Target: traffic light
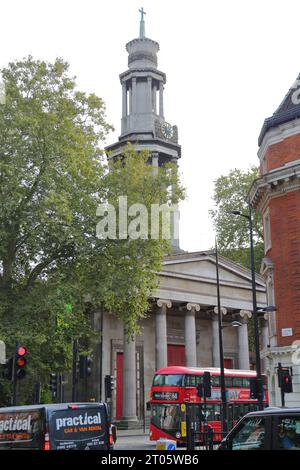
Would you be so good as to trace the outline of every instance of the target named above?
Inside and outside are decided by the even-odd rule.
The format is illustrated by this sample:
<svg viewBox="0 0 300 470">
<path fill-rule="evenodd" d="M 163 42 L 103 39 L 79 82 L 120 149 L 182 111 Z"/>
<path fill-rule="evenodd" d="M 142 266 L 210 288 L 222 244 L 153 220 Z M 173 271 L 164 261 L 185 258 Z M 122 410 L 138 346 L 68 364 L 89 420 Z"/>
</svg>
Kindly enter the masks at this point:
<svg viewBox="0 0 300 470">
<path fill-rule="evenodd" d="M 259 399 L 260 395 L 261 397 L 263 393 L 263 383 L 262 379 L 258 379 L 257 377 L 250 377 L 249 379 L 250 395 L 250 399 Z"/>
<path fill-rule="evenodd" d="M 57 396 L 58 390 L 58 373 L 50 373 L 50 382 L 49 382 L 51 393 L 52 391 L 52 397 L 54 400 Z"/>
<path fill-rule="evenodd" d="M 203 384 L 201 383 L 197 383 L 197 395 L 198 397 L 202 397 L 203 395 Z"/>
<path fill-rule="evenodd" d="M 204 396 L 207 397 L 211 397 L 211 376 L 210 372 L 206 371 L 203 374 L 203 388 Z"/>
<path fill-rule="evenodd" d="M 7 360 L 3 367 L 3 371 L 2 375 L 4 379 L 8 380 L 12 380 L 13 376 L 13 357 L 11 357 L 11 358 Z"/>
<path fill-rule="evenodd" d="M 291 393 L 293 392 L 292 377 L 289 370 L 282 370 L 281 374 L 281 387 L 284 393 Z"/>
<path fill-rule="evenodd" d="M 18 379 L 22 379 L 26 376 L 26 372 L 25 368 L 27 361 L 26 357 L 27 353 L 28 352 L 26 347 L 22 346 L 17 346 L 16 353 L 15 361 L 16 373 L 16 378 Z"/>
<path fill-rule="evenodd" d="M 112 391 L 115 387 L 115 379 L 113 376 L 107 375 L 105 377 L 105 399 L 113 397 L 112 396 Z"/>
<path fill-rule="evenodd" d="M 79 372 L 80 378 L 86 378 L 90 376 L 92 372 L 92 358 L 89 356 L 84 355 L 80 355 L 79 358 Z"/>
</svg>

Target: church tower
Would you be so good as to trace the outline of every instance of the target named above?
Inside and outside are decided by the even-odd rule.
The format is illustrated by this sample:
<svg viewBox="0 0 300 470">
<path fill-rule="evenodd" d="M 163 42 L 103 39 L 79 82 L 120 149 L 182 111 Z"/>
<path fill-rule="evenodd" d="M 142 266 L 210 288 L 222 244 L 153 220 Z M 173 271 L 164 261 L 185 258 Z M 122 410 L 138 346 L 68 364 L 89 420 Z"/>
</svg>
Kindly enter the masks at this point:
<svg viewBox="0 0 300 470">
<path fill-rule="evenodd" d="M 141 16 L 139 37 L 130 41 L 125 45 L 128 53 L 128 70 L 119 75 L 122 88 L 122 106 L 121 133 L 117 142 L 105 148 L 109 158 L 116 158 L 122 155 L 128 142 L 132 144 L 136 151 L 150 150 L 151 162 L 154 169 L 169 162 L 177 163 L 181 155 L 181 148 L 178 142 L 178 130 L 176 125 L 172 125 L 164 119 L 164 86 L 166 82 L 166 75 L 157 68 L 158 64 L 157 55 L 159 48 L 159 44 L 145 36 L 145 24 L 144 17 L 145 13 L 142 7 L 140 11 Z M 173 234 L 172 246 L 174 251 L 179 251 L 179 237 L 175 230 Z M 174 214 L 175 218 L 179 216 L 178 212 Z M 173 219 L 173 225 L 177 227 L 176 223 Z"/>
<path fill-rule="evenodd" d="M 250 193 L 250 204 L 262 214 L 264 230 L 265 256 L 262 266 L 262 272 L 266 280 L 268 304 L 276 306 L 277 312 L 265 314 L 268 323 L 268 327 L 264 342 L 262 355 L 265 359 L 269 377 L 270 399 L 270 405 L 281 405 L 280 389 L 278 387 L 277 373 L 278 363 L 292 371 L 293 377 L 293 393 L 286 394 L 286 402 L 288 406 L 299 405 L 300 399 L 300 352 L 297 348 L 300 344 L 300 98 L 300 74 L 297 79 L 274 114 L 265 120 L 259 136 L 259 149 L 260 169 L 261 177 L 253 183 Z"/>
</svg>

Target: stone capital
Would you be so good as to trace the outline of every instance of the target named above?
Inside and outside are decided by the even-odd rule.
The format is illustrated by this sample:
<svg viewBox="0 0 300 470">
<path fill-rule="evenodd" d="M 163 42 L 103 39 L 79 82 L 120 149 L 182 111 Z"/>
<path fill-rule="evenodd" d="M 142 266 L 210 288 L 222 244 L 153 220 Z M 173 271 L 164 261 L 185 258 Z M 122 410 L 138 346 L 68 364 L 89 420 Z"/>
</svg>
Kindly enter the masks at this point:
<svg viewBox="0 0 300 470">
<path fill-rule="evenodd" d="M 192 310 L 199 312 L 201 307 L 200 306 L 199 304 L 195 303 L 187 303 L 186 307 L 188 311 L 194 311 Z"/>
<path fill-rule="evenodd" d="M 247 310 L 240 310 L 239 314 L 242 318 L 246 320 L 251 318 L 252 316 L 252 315 L 251 311 Z"/>
<path fill-rule="evenodd" d="M 227 313 L 227 309 L 225 307 L 221 307 L 221 311 L 222 315 L 226 315 Z M 219 312 L 219 311 L 217 306 L 215 307 L 214 308 L 214 312 L 217 316 Z"/>
<path fill-rule="evenodd" d="M 163 307 L 164 305 L 168 308 L 171 308 L 172 306 L 172 302 L 170 300 L 164 299 L 158 299 L 157 302 L 157 306 L 159 307 Z"/>
</svg>

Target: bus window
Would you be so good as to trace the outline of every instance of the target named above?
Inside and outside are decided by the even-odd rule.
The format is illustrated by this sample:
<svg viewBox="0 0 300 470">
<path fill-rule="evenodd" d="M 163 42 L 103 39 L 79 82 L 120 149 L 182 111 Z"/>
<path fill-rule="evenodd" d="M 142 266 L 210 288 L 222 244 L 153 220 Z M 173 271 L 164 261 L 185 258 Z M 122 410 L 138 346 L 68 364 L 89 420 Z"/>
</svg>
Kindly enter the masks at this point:
<svg viewBox="0 0 300 470">
<path fill-rule="evenodd" d="M 248 377 L 244 377 L 243 380 L 243 388 L 250 388 L 250 381 Z"/>
<path fill-rule="evenodd" d="M 153 425 L 174 437 L 176 436 L 176 432 L 180 429 L 180 408 L 179 404 L 174 405 L 166 404 L 153 404 L 151 412 L 151 423 Z"/>
<path fill-rule="evenodd" d="M 220 421 L 221 417 L 221 412 L 219 403 L 214 405 L 215 409 L 214 416 L 214 421 Z"/>
<path fill-rule="evenodd" d="M 232 380 L 232 386 L 238 388 L 242 388 L 243 384 L 243 379 L 240 377 L 233 377 Z"/>
<path fill-rule="evenodd" d="M 184 384 L 184 375 L 175 375 L 177 374 L 171 375 L 155 375 L 153 381 L 153 386 L 183 386 Z"/>
<path fill-rule="evenodd" d="M 228 387 L 232 387 L 232 377 L 230 377 L 226 376 L 225 379 L 225 386 Z"/>
<path fill-rule="evenodd" d="M 188 387 L 195 387 L 196 385 L 196 376 L 194 375 L 188 375 L 187 374 L 186 379 L 185 385 Z"/>
<path fill-rule="evenodd" d="M 197 385 L 198 384 L 203 382 L 203 376 L 199 375 L 186 375 L 185 378 L 185 386 L 190 387 L 196 387 Z"/>
<path fill-rule="evenodd" d="M 214 387 L 219 387 L 220 385 L 220 377 L 218 376 L 211 376 L 211 385 Z"/>
</svg>

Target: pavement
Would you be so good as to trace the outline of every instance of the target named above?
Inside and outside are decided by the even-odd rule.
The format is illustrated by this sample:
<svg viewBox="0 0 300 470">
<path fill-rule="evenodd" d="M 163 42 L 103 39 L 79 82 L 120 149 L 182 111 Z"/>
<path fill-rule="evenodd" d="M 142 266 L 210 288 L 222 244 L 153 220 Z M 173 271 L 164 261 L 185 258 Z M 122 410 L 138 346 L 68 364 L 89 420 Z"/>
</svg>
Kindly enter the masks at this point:
<svg viewBox="0 0 300 470">
<path fill-rule="evenodd" d="M 117 427 L 117 436 L 149 436 L 149 430 L 147 429 L 146 428 L 145 433 L 143 429 L 125 429 L 127 430 L 119 429 Z"/>
<path fill-rule="evenodd" d="M 145 433 L 143 429 L 139 429 L 119 430 L 117 428 L 117 440 L 115 444 L 115 450 L 155 450 L 156 442 L 150 441 L 149 436 L 149 432 L 147 428 Z"/>
</svg>

